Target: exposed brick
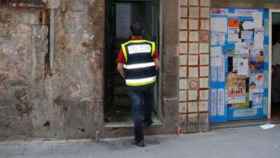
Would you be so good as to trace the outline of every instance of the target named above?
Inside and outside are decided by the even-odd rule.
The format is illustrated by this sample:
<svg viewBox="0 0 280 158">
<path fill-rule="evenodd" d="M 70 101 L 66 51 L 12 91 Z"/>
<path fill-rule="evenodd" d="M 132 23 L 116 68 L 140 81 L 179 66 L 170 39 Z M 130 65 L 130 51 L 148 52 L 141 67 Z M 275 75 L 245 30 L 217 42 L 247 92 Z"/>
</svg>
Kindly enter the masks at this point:
<svg viewBox="0 0 280 158">
<path fill-rule="evenodd" d="M 180 43 L 180 54 L 187 54 L 188 48 L 188 44 L 186 43 Z"/>
<path fill-rule="evenodd" d="M 188 37 L 188 32 L 186 31 L 180 31 L 179 38 L 179 40 L 185 42 L 183 41 L 187 41 Z"/>
<path fill-rule="evenodd" d="M 198 78 L 189 78 L 188 81 L 189 90 L 195 90 L 199 89 L 199 82 Z"/>
<path fill-rule="evenodd" d="M 200 101 L 199 104 L 199 111 L 202 112 L 207 112 L 208 110 L 208 101 Z"/>
<path fill-rule="evenodd" d="M 189 34 L 190 38 L 189 36 L 189 41 L 194 42 L 200 41 L 199 40 L 199 32 L 197 31 L 190 31 Z"/>
<path fill-rule="evenodd" d="M 209 8 L 200 8 L 200 17 L 205 18 L 209 18 L 209 10 L 210 12 Z"/>
<path fill-rule="evenodd" d="M 190 132 L 198 132 L 199 122 L 198 118 L 198 114 L 188 114 L 188 118 L 187 131 Z"/>
<path fill-rule="evenodd" d="M 200 0 L 200 6 L 205 6 L 209 7 L 210 5 L 210 0 Z"/>
<path fill-rule="evenodd" d="M 184 90 L 188 89 L 187 88 L 187 79 L 180 79 L 179 82 L 179 89 Z"/>
<path fill-rule="evenodd" d="M 181 77 L 187 77 L 187 67 L 180 67 L 179 70 L 179 77 L 183 78 Z"/>
<path fill-rule="evenodd" d="M 181 90 L 179 92 L 179 101 L 186 101 L 187 99 L 187 91 Z"/>
<path fill-rule="evenodd" d="M 199 21 L 196 19 L 189 19 L 189 29 L 192 30 L 198 30 L 199 28 Z"/>
<path fill-rule="evenodd" d="M 200 29 L 203 30 L 209 30 L 210 26 L 209 28 L 210 22 L 209 24 L 209 19 L 201 19 L 200 22 Z"/>
<path fill-rule="evenodd" d="M 189 54 L 198 54 L 199 52 L 199 47 L 198 43 L 190 43 L 189 46 Z"/>
<path fill-rule="evenodd" d="M 180 10 L 180 16 L 181 18 L 185 18 L 188 17 L 188 8 L 184 7 L 181 7 Z"/>
<path fill-rule="evenodd" d="M 190 101 L 197 100 L 198 96 L 198 94 L 197 90 L 189 90 L 188 93 L 188 100 Z"/>
<path fill-rule="evenodd" d="M 189 55 L 188 61 L 188 65 L 198 65 L 198 61 L 199 57 L 198 55 Z"/>
<path fill-rule="evenodd" d="M 198 67 L 189 67 L 188 77 L 198 77 L 198 71 L 199 71 Z"/>
<path fill-rule="evenodd" d="M 199 81 L 200 88 L 208 88 L 208 78 L 200 78 Z"/>
<path fill-rule="evenodd" d="M 194 18 L 198 18 L 199 16 L 199 7 L 190 7 L 189 10 L 189 17 Z"/>
<path fill-rule="evenodd" d="M 188 4 L 188 0 L 180 0 L 180 5 L 182 5 L 187 6 Z"/>
<path fill-rule="evenodd" d="M 209 117 L 208 113 L 200 113 L 199 116 L 199 131 L 205 132 L 209 130 Z"/>
<path fill-rule="evenodd" d="M 198 6 L 199 4 L 199 0 L 189 0 L 189 5 L 192 6 Z"/>
<path fill-rule="evenodd" d="M 188 102 L 188 113 L 193 113 L 196 112 L 194 113 L 198 112 L 198 103 L 196 102 Z"/>
<path fill-rule="evenodd" d="M 209 42 L 209 32 L 207 31 L 200 31 L 199 34 L 199 38 L 200 42 Z"/>
<path fill-rule="evenodd" d="M 209 63 L 209 55 L 207 54 L 200 54 L 200 65 L 208 65 Z"/>
<path fill-rule="evenodd" d="M 179 27 L 181 28 L 179 29 L 185 29 L 185 31 L 188 27 L 187 19 L 180 19 L 179 23 L 180 23 Z"/>
<path fill-rule="evenodd" d="M 209 53 L 209 43 L 200 43 L 199 46 L 199 53 Z"/>
<path fill-rule="evenodd" d="M 209 66 L 200 66 L 199 69 L 200 73 L 200 77 L 205 77 L 209 76 Z"/>
<path fill-rule="evenodd" d="M 200 98 L 200 100 L 205 100 L 203 101 L 208 100 L 209 96 L 207 95 L 209 95 L 209 91 L 207 90 L 200 90 L 199 94 Z"/>
<path fill-rule="evenodd" d="M 179 64 L 182 65 L 187 65 L 187 55 L 180 55 L 179 60 Z"/>
</svg>

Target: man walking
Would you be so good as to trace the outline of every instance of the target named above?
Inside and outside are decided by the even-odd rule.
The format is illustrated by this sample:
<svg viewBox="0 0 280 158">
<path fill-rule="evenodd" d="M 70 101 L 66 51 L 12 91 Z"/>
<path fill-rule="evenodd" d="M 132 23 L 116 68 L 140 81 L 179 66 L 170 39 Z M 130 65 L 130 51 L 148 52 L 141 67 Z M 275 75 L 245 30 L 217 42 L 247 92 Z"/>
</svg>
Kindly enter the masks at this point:
<svg viewBox="0 0 280 158">
<path fill-rule="evenodd" d="M 132 102 L 132 110 L 134 126 L 134 145 L 143 147 L 145 146 L 144 139 L 143 126 L 148 127 L 153 123 L 151 118 L 153 106 L 153 88 L 156 81 L 156 72 L 159 68 L 159 64 L 158 53 L 154 42 L 146 40 L 144 40 L 142 33 L 143 33 L 143 29 L 140 23 L 134 23 L 131 27 L 132 36 L 131 36 L 129 41 L 121 45 L 121 49 L 118 55 L 118 60 L 117 69 L 121 75 L 125 80 L 128 90 L 128 94 Z"/>
</svg>

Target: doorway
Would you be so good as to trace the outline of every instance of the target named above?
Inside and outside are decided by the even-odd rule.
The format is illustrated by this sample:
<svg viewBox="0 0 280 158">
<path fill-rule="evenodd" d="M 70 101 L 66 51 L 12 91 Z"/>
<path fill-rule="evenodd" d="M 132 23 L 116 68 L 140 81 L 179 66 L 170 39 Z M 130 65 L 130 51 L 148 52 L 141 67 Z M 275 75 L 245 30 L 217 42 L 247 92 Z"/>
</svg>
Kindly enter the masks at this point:
<svg viewBox="0 0 280 158">
<path fill-rule="evenodd" d="M 279 121 L 280 119 L 280 83 L 279 85 L 280 77 L 280 10 L 272 10 L 271 13 L 271 54 L 272 52 L 271 59 L 271 101 L 270 114 L 272 121 Z"/>
<path fill-rule="evenodd" d="M 106 14 L 106 35 L 105 64 L 105 73 L 104 71 L 105 78 L 104 119 L 105 123 L 120 122 L 122 123 L 127 122 L 131 122 L 131 103 L 129 98 L 127 94 L 126 86 L 123 79 L 118 73 L 116 69 L 116 60 L 118 53 L 120 49 L 120 45 L 128 40 L 130 35 L 130 25 L 136 21 L 142 23 L 144 27 L 144 35 L 145 39 L 155 41 L 159 49 L 159 0 L 108 0 L 106 6 L 107 9 Z M 159 87 L 157 83 L 154 90 L 154 116 L 157 116 L 159 112 Z"/>
</svg>

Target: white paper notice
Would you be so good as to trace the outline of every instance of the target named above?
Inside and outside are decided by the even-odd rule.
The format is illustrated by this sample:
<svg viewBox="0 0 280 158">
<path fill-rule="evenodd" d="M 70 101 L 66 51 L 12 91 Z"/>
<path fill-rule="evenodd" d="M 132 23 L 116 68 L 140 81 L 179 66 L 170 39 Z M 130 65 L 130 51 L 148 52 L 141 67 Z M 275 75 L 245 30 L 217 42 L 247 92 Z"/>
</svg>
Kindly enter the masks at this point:
<svg viewBox="0 0 280 158">
<path fill-rule="evenodd" d="M 253 13 L 252 16 L 253 16 L 256 27 L 257 28 L 262 28 L 263 26 L 263 22 L 262 24 L 263 20 L 263 17 L 262 12 L 256 11 L 258 12 Z"/>
<path fill-rule="evenodd" d="M 215 56 L 222 55 L 222 47 L 220 46 L 216 47 L 211 47 L 211 56 Z"/>
<path fill-rule="evenodd" d="M 248 30 L 256 28 L 256 23 L 254 22 L 249 21 L 245 21 L 242 26 L 243 26 L 244 30 Z"/>
<path fill-rule="evenodd" d="M 223 33 L 227 32 L 227 18 L 225 17 L 212 17 L 211 20 L 211 31 L 220 32 L 225 32 Z"/>
<path fill-rule="evenodd" d="M 254 47 L 257 49 L 263 49 L 264 48 L 263 44 L 264 46 L 264 33 L 262 32 L 258 32 L 255 34 L 254 41 Z"/>
<path fill-rule="evenodd" d="M 217 77 L 219 82 L 224 82 L 225 80 L 225 74 L 224 61 L 224 57 L 225 56 L 221 55 L 217 57 L 218 72 L 216 73 L 218 74 Z"/>
<path fill-rule="evenodd" d="M 229 29 L 228 34 L 228 41 L 234 42 L 238 42 L 239 40 L 239 30 L 237 29 Z"/>
<path fill-rule="evenodd" d="M 237 72 L 238 75 L 243 75 L 248 76 L 249 74 L 249 65 L 248 58 L 238 57 L 234 57 L 233 60 L 233 71 Z"/>
<path fill-rule="evenodd" d="M 216 116 L 217 114 L 217 90 L 216 89 L 212 89 L 211 92 L 211 114 L 212 116 Z"/>
<path fill-rule="evenodd" d="M 224 115 L 225 112 L 224 108 L 225 104 L 224 97 L 225 99 L 224 93 L 224 89 L 218 89 L 218 115 Z"/>
<path fill-rule="evenodd" d="M 212 32 L 211 35 L 211 45 L 224 45 L 226 38 L 225 37 L 225 33 L 221 32 Z"/>
<path fill-rule="evenodd" d="M 242 57 L 238 58 L 238 69 L 237 67 L 238 70 L 237 71 L 239 75 L 243 75 L 248 76 L 249 74 L 249 65 L 248 58 L 240 58 Z"/>
</svg>

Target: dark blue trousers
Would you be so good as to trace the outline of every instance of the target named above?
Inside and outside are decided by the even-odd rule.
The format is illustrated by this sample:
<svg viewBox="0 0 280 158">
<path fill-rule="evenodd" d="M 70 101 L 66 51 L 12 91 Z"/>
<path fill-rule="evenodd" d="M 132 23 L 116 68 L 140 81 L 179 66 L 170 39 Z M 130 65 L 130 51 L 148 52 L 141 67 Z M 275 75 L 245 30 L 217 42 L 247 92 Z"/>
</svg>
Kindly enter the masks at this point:
<svg viewBox="0 0 280 158">
<path fill-rule="evenodd" d="M 134 125 L 134 133 L 135 141 L 139 142 L 140 141 L 144 139 L 143 126 L 143 122 L 147 122 L 152 121 L 153 100 L 153 86 L 148 86 L 144 87 L 128 87 L 128 94 L 131 100 L 132 104 L 132 113 Z"/>
</svg>

